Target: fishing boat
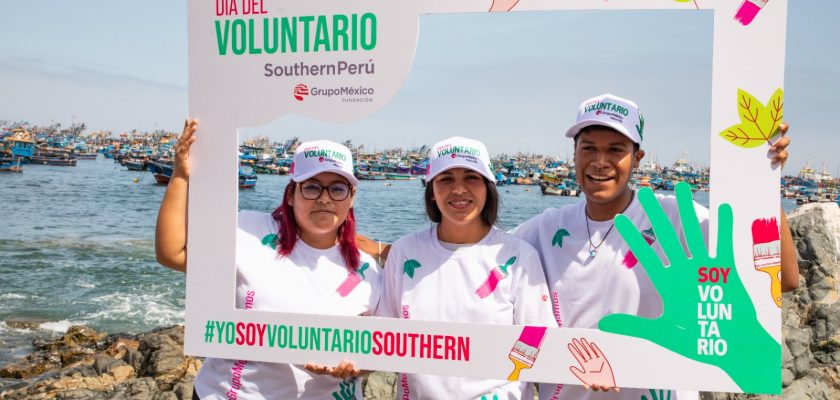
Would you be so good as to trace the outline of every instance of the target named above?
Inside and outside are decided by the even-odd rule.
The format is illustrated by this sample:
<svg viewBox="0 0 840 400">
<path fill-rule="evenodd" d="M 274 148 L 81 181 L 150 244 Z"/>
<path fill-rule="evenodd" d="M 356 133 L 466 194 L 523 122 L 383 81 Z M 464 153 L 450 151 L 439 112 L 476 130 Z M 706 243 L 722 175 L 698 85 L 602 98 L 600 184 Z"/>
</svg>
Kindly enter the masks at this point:
<svg viewBox="0 0 840 400">
<path fill-rule="evenodd" d="M 238 185 L 240 189 L 247 189 L 252 188 L 256 185 L 257 181 L 257 176 L 252 167 L 247 165 L 240 165 L 238 172 Z"/>
<path fill-rule="evenodd" d="M 171 178 L 173 171 L 172 165 L 157 161 L 148 161 L 147 164 L 148 169 L 152 172 L 153 176 L 158 184 L 167 185 Z"/>
<path fill-rule="evenodd" d="M 56 166 L 76 166 L 78 159 L 74 157 L 65 155 L 33 155 L 30 162 L 33 164 L 49 165 Z"/>
<path fill-rule="evenodd" d="M 12 135 L 3 139 L 2 152 L 3 156 L 0 160 L 0 171 L 5 172 L 23 172 L 22 164 L 32 158 L 35 148 L 35 141 L 31 140 L 30 134 L 22 129 L 17 129 L 13 131 Z"/>
<path fill-rule="evenodd" d="M 394 172 L 386 172 L 384 173 L 385 179 L 392 180 L 411 180 L 416 179 L 415 177 L 408 173 Z"/>
<path fill-rule="evenodd" d="M 386 178 L 385 173 L 372 171 L 364 171 L 360 170 L 356 172 L 356 177 L 360 180 L 385 180 Z"/>
<path fill-rule="evenodd" d="M 574 185 L 567 182 L 562 183 L 558 185 L 552 185 L 545 182 L 540 182 L 540 188 L 543 195 L 555 195 L 564 196 L 575 197 L 579 196 L 580 192 L 578 188 Z"/>
<path fill-rule="evenodd" d="M 21 158 L 9 159 L 5 158 L 0 161 L 0 172 L 15 172 L 19 173 L 23 171 L 21 164 Z"/>
<path fill-rule="evenodd" d="M 134 171 L 143 171 L 147 170 L 146 160 L 142 159 L 133 159 L 129 158 L 124 160 L 120 163 L 123 165 L 129 170 Z"/>
</svg>

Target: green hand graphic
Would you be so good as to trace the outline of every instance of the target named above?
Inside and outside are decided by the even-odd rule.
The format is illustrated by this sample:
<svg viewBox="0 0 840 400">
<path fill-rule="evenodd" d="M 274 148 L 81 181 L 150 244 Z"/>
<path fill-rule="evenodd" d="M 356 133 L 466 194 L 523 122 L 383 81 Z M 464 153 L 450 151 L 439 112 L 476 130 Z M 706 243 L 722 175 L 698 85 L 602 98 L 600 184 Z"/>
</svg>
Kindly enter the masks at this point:
<svg viewBox="0 0 840 400">
<path fill-rule="evenodd" d="M 417 261 L 412 259 L 408 259 L 404 264 L 404 270 L 405 274 L 412 278 L 414 277 L 414 273 L 415 269 L 421 267 L 421 264 Z"/>
<path fill-rule="evenodd" d="M 646 339 L 691 359 L 722 368 L 745 393 L 781 393 L 781 347 L 759 323 L 754 306 L 740 279 L 734 261 L 731 205 L 723 204 L 718 209 L 719 225 L 716 257 L 710 257 L 694 209 L 690 186 L 683 182 L 676 186 L 677 202 L 690 257 L 685 252 L 672 225 L 650 189 L 646 187 L 638 192 L 639 199 L 649 218 L 659 241 L 669 261 L 668 269 L 630 220 L 624 214 L 615 217 L 615 225 L 644 268 L 663 301 L 663 313 L 660 317 L 651 319 L 625 314 L 609 314 L 599 321 L 599 330 Z"/>
<path fill-rule="evenodd" d="M 332 393 L 333 398 L 336 400 L 355 400 L 355 381 L 351 379 L 346 380 L 341 382 L 339 386 L 339 390 Z"/>
<path fill-rule="evenodd" d="M 654 390 L 655 389 L 649 389 L 651 396 L 650 400 L 671 400 L 671 392 L 670 390 L 666 392 L 660 389 L 658 393 L 658 397 L 657 394 Z M 642 395 L 640 399 L 641 400 L 649 400 L 646 395 Z M 666 398 L 666 394 L 667 392 L 667 396 Z"/>
<path fill-rule="evenodd" d="M 558 246 L 562 248 L 563 244 L 563 238 L 567 236 L 570 236 L 569 232 L 565 229 L 561 228 L 556 231 L 556 232 L 553 237 L 552 242 L 552 246 Z"/>
<path fill-rule="evenodd" d="M 276 250 L 276 246 L 278 238 L 276 234 L 269 234 L 264 236 L 261 240 L 262 245 L 270 247 Z"/>
</svg>

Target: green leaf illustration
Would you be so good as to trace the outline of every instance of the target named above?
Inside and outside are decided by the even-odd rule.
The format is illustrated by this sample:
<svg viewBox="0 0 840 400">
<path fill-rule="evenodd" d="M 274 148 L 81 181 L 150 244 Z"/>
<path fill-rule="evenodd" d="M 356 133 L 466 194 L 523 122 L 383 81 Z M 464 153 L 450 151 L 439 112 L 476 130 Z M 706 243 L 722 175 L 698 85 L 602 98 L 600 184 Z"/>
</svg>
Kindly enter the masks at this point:
<svg viewBox="0 0 840 400">
<path fill-rule="evenodd" d="M 738 110 L 741 123 L 730 127 L 720 133 L 720 136 L 736 146 L 744 148 L 756 148 L 764 143 L 772 144 L 771 139 L 780 133 L 779 125 L 783 117 L 783 111 L 784 95 L 782 89 L 778 89 L 771 97 L 766 106 L 744 90 L 738 89 Z"/>
<path fill-rule="evenodd" d="M 414 277 L 414 273 L 415 269 L 421 267 L 421 264 L 417 261 L 412 259 L 408 259 L 404 264 L 404 270 L 405 274 L 412 278 Z"/>
<path fill-rule="evenodd" d="M 635 126 L 640 137 L 640 139 L 644 140 L 643 139 L 644 123 L 644 119 L 642 115 L 640 114 L 639 116 L 640 122 L 641 123 Z"/>
<path fill-rule="evenodd" d="M 561 228 L 556 231 L 556 232 L 553 237 L 552 242 L 552 246 L 558 246 L 562 248 L 563 244 L 563 237 L 570 236 L 570 234 L 566 229 L 562 228 Z"/>
<path fill-rule="evenodd" d="M 269 234 L 264 236 L 261 240 L 261 244 L 276 250 L 277 240 L 278 238 L 276 234 Z"/>
</svg>

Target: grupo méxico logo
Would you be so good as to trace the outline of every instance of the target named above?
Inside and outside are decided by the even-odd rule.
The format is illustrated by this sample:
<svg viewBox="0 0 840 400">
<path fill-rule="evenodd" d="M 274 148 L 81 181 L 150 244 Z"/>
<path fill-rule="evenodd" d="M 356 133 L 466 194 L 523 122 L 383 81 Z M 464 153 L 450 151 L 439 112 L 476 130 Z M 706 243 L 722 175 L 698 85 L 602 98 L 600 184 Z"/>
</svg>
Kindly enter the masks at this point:
<svg viewBox="0 0 840 400">
<path fill-rule="evenodd" d="M 310 88 L 306 85 L 301 83 L 295 86 L 294 94 L 294 98 L 299 101 L 303 101 L 305 96 L 322 97 L 339 97 L 344 102 L 371 102 L 375 90 L 369 87 L 355 86 L 345 86 L 330 88 L 322 88 L 314 87 Z"/>
<path fill-rule="evenodd" d="M 309 89 L 307 85 L 301 83 L 295 86 L 293 94 L 294 98 L 298 101 L 303 101 L 305 96 L 309 95 Z"/>
</svg>

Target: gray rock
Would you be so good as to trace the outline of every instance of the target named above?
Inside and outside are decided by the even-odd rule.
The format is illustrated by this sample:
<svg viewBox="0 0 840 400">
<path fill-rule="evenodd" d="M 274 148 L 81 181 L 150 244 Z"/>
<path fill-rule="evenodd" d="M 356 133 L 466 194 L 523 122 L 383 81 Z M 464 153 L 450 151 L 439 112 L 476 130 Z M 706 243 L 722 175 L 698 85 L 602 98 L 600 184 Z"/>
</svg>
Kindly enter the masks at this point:
<svg viewBox="0 0 840 400">
<path fill-rule="evenodd" d="M 141 354 L 138 350 L 128 349 L 127 350 L 124 355 L 122 360 L 129 365 L 136 371 L 140 371 L 142 367 L 145 358 L 142 353 Z"/>
<path fill-rule="evenodd" d="M 386 372 L 374 372 L 367 377 L 364 388 L 364 399 L 369 400 L 390 400 L 395 398 L 396 394 L 396 390 L 397 374 Z"/>
<path fill-rule="evenodd" d="M 147 400 L 152 400 L 155 393 L 158 393 L 158 387 L 153 378 L 149 377 L 144 377 L 142 378 L 132 379 L 116 387 L 114 391 L 108 396 L 108 399 L 124 399 Z"/>
<path fill-rule="evenodd" d="M 115 359 L 107 355 L 101 354 L 95 357 L 94 360 L 93 367 L 97 374 L 101 375 L 110 372 L 114 368 L 120 366 L 127 365 L 124 361 L 119 359 Z"/>
<path fill-rule="evenodd" d="M 191 400 L 194 387 L 194 378 L 185 379 L 185 380 L 174 385 L 172 391 L 176 396 L 178 400 Z"/>
<path fill-rule="evenodd" d="M 180 341 L 177 336 L 177 332 L 167 331 L 157 332 L 149 335 L 141 340 L 140 344 L 139 351 L 145 355 L 145 359 L 143 364 L 139 371 L 141 376 L 158 376 L 169 372 L 181 366 L 185 360 L 183 353 L 183 329 L 181 326 L 180 331 Z"/>
</svg>

